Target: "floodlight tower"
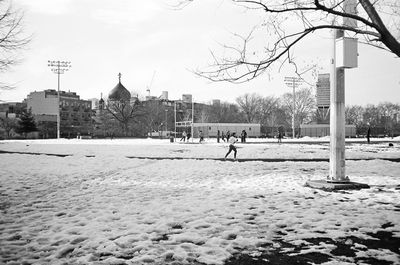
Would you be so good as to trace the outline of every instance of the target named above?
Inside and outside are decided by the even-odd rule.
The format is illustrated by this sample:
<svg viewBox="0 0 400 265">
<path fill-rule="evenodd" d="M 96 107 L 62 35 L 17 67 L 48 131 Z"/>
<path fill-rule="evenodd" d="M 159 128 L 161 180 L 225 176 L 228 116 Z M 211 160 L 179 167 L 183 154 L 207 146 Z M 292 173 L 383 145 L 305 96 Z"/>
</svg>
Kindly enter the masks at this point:
<svg viewBox="0 0 400 265">
<path fill-rule="evenodd" d="M 48 67 L 51 67 L 51 71 L 56 74 L 57 74 L 58 78 L 57 93 L 57 139 L 61 138 L 60 137 L 60 74 L 63 74 L 71 68 L 71 62 L 67 61 L 52 61 L 48 60 Z"/>
<path fill-rule="evenodd" d="M 296 99 L 295 92 L 296 87 L 297 87 L 302 83 L 302 79 L 301 78 L 291 77 L 285 77 L 284 80 L 286 85 L 293 88 L 293 103 L 292 109 L 293 107 L 292 120 L 292 137 L 294 140 L 295 136 L 295 118 L 296 108 L 295 103 Z"/>
</svg>

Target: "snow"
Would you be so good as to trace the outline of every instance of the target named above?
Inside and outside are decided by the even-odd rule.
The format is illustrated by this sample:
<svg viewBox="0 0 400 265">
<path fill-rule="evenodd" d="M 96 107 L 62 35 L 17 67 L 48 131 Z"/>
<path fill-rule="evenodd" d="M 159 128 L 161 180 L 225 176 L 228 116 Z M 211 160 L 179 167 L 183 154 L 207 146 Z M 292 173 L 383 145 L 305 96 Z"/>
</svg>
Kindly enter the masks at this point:
<svg viewBox="0 0 400 265">
<path fill-rule="evenodd" d="M 234 254 L 245 253 L 256 257 L 265 249 L 275 245 L 275 239 L 279 238 L 296 246 L 306 245 L 306 239 L 322 237 L 336 239 L 352 236 L 367 239 L 373 238 L 368 234 L 382 230 L 382 225 L 392 223 L 385 229 L 400 237 L 399 187 L 399 164 L 378 158 L 400 158 L 400 139 L 389 139 L 395 144 L 392 148 L 385 142 L 367 145 L 362 141 L 346 145 L 346 158 L 374 160 L 350 160 L 346 162 L 346 171 L 351 180 L 369 184 L 371 188 L 357 191 L 327 192 L 303 187 L 306 180 L 326 178 L 330 165 L 326 162 L 265 162 L 259 161 L 235 162 L 207 159 L 224 157 L 228 145 L 209 140 L 204 144 L 171 143 L 167 140 L 138 139 L 92 140 L 49 140 L 0 141 L 0 156 L 0 249 L 2 253 L 0 263 L 8 262 L 42 264 L 167 264 L 175 262 L 182 264 L 202 263 L 207 264 L 222 264 Z M 270 141 L 238 144 L 238 158 L 308 158 L 329 158 L 329 143 L 316 143 L 316 139 L 307 139 L 308 143 L 291 142 L 280 144 Z M 357 256 L 378 258 L 400 264 L 399 256 L 388 249 L 368 249 L 356 243 Z M 321 243 L 301 253 L 318 252 L 328 254 L 335 248 L 332 244 Z M 343 264 L 343 257 L 334 257 L 327 264 Z M 64 157 L 52 156 L 56 154 L 68 155 Z"/>
</svg>

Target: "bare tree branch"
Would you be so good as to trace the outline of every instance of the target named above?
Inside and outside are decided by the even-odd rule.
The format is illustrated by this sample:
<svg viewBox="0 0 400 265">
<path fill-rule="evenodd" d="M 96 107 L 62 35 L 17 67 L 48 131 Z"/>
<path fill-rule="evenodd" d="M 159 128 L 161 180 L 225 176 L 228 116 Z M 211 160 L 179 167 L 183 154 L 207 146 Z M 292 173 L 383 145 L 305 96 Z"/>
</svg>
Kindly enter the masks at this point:
<svg viewBox="0 0 400 265">
<path fill-rule="evenodd" d="M 19 61 L 17 52 L 27 46 L 31 39 L 31 37 L 24 34 L 22 22 L 23 18 L 23 12 L 13 9 L 11 3 L 5 0 L 0 0 L 0 72 L 7 71 L 13 65 L 14 65 Z M 6 84 L 0 83 L 0 90 L 12 89 L 12 86 Z"/>
<path fill-rule="evenodd" d="M 296 73 L 300 75 L 303 70 L 299 70 L 293 56 L 293 48 L 312 33 L 329 29 L 338 29 L 361 37 L 361 42 L 391 52 L 400 57 L 400 5 L 395 4 L 395 0 L 383 2 L 381 1 L 357 0 L 357 5 L 360 9 L 358 13 L 349 12 L 342 7 L 345 0 L 333 0 L 329 1 L 315 0 L 289 1 L 285 0 L 232 0 L 233 3 L 251 10 L 262 10 L 270 19 L 259 27 L 252 28 L 247 36 L 234 35 L 239 40 L 240 46 L 222 45 L 228 55 L 220 58 L 212 51 L 213 63 L 205 68 L 195 71 L 197 75 L 213 81 L 226 81 L 236 83 L 246 82 L 261 75 L 274 64 L 282 65 L 290 62 L 295 68 Z M 270 38 L 265 42 L 264 51 L 259 48 L 255 51 L 250 48 L 256 28 L 261 31 L 265 30 L 264 34 L 273 32 L 275 38 Z M 390 13 L 395 18 L 391 29 L 399 31 L 397 38 L 388 28 L 388 22 L 384 21 L 380 15 Z M 340 18 L 353 20 L 357 22 L 358 26 L 339 25 L 331 22 Z M 298 24 L 303 29 L 285 27 L 285 21 L 289 16 L 297 20 Z M 194 1 L 179 0 L 180 4 L 189 4 Z M 270 32 L 267 27 L 271 27 Z"/>
</svg>

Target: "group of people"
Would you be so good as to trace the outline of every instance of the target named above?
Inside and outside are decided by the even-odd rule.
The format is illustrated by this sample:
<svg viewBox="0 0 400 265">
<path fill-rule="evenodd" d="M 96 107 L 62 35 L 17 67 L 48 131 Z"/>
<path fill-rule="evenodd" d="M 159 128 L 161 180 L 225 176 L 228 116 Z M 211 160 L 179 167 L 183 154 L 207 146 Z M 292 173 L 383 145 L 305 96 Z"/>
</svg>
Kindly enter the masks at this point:
<svg viewBox="0 0 400 265">
<path fill-rule="evenodd" d="M 189 141 L 190 137 L 191 139 L 191 135 L 190 131 L 189 133 L 186 133 L 186 131 L 183 131 L 182 134 L 182 138 L 179 140 L 184 142 Z M 200 139 L 199 141 L 200 143 L 204 141 L 204 137 L 202 132 L 200 129 L 199 134 L 199 139 Z"/>
<path fill-rule="evenodd" d="M 189 132 L 190 133 L 186 133 L 186 131 L 183 131 L 182 134 L 182 138 L 179 140 L 185 142 L 189 140 L 191 137 L 191 133 Z"/>
<path fill-rule="evenodd" d="M 233 133 L 231 134 L 229 130 L 226 133 L 226 135 L 222 130 L 221 134 L 221 138 L 224 142 L 226 142 L 224 141 L 229 142 L 230 137 L 234 135 L 232 134 L 235 134 L 235 138 L 236 137 L 236 133 Z M 247 134 L 246 130 L 242 130 L 240 137 L 241 139 L 241 143 L 245 143 L 246 142 Z"/>
<path fill-rule="evenodd" d="M 235 144 L 239 141 L 236 137 L 236 133 L 234 131 L 231 135 L 230 131 L 227 131 L 226 136 L 223 131 L 222 134 L 222 138 L 225 143 L 225 138 L 229 145 L 229 149 L 225 156 L 225 160 L 229 154 L 233 151 L 234 153 L 234 158 L 236 161 L 237 150 L 235 146 Z M 182 138 L 181 136 L 180 142 L 184 142 L 188 141 L 191 137 L 191 133 L 186 133 L 186 131 L 182 131 Z M 246 140 L 247 134 L 245 130 L 243 130 L 241 136 L 241 141 L 242 143 L 246 142 Z M 204 136 L 202 131 L 200 129 L 199 134 L 199 143 L 202 143 L 204 140 Z"/>
</svg>

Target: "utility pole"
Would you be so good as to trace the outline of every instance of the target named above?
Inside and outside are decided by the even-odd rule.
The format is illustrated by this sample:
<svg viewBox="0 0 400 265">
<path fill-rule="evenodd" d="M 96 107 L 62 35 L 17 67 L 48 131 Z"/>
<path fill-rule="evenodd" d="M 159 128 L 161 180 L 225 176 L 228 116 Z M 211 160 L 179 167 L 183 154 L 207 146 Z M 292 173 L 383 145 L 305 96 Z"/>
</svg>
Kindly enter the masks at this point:
<svg viewBox="0 0 400 265">
<path fill-rule="evenodd" d="M 194 101 L 192 96 L 192 117 L 191 130 L 191 134 L 192 141 L 193 143 L 194 133 Z"/>
<path fill-rule="evenodd" d="M 313 180 L 307 181 L 306 186 L 330 190 L 341 189 L 353 189 L 370 188 L 367 184 L 352 182 L 345 174 L 345 69 L 357 68 L 358 64 L 357 39 L 346 37 L 344 30 L 333 29 L 331 69 L 330 80 L 330 157 L 329 161 L 330 165 L 329 175 L 327 180 Z M 347 13 L 352 14 L 356 14 L 357 0 L 345 0 L 343 3 L 343 10 Z M 346 17 L 343 20 L 343 25 L 347 27 L 355 28 L 357 24 L 356 20 Z"/>
<path fill-rule="evenodd" d="M 296 108 L 295 104 L 296 100 L 295 89 L 302 83 L 302 79 L 301 78 L 291 77 L 285 77 L 284 80 L 286 85 L 293 88 L 293 101 L 292 106 L 293 110 L 292 115 L 292 137 L 294 140 L 295 136 L 295 120 Z"/>
<path fill-rule="evenodd" d="M 48 67 L 51 67 L 51 71 L 56 74 L 57 74 L 58 78 L 57 87 L 57 139 L 61 138 L 60 137 L 60 74 L 63 74 L 71 68 L 71 62 L 67 61 L 52 61 L 48 60 Z"/>
</svg>

